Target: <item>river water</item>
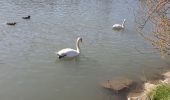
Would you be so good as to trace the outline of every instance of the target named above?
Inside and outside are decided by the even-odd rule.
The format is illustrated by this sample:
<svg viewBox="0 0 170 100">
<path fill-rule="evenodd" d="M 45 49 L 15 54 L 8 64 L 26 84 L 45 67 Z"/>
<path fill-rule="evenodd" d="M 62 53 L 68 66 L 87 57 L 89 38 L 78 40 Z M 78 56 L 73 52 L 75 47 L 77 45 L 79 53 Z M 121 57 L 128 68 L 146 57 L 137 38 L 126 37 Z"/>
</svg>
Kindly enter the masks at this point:
<svg viewBox="0 0 170 100">
<path fill-rule="evenodd" d="M 126 77 L 134 80 L 147 79 L 153 78 L 157 72 L 160 72 L 160 69 L 168 68 L 168 64 L 165 60 L 161 59 L 159 53 L 154 53 L 152 46 L 135 31 L 135 18 L 134 13 L 139 5 L 138 0 L 1 0 L 0 3 L 0 75 L 0 99 L 3 100 L 111 100 L 125 100 L 122 94 L 114 94 L 100 87 L 100 84 L 108 79 L 116 79 L 122 77 Z M 71 48 L 75 48 L 75 41 L 78 36 L 83 37 L 83 43 L 80 45 L 81 49 L 81 54 L 77 59 L 69 60 L 58 60 L 55 52 L 61 49 L 69 47 Z M 111 30 L 114 23 L 121 23 L 124 18 L 126 19 L 125 30 L 120 32 Z M 16 20 L 17 24 L 14 26 L 10 26 L 6 25 L 6 22 L 11 22 Z M 25 20 L 21 18 L 28 15 L 32 16 L 30 20 Z"/>
</svg>

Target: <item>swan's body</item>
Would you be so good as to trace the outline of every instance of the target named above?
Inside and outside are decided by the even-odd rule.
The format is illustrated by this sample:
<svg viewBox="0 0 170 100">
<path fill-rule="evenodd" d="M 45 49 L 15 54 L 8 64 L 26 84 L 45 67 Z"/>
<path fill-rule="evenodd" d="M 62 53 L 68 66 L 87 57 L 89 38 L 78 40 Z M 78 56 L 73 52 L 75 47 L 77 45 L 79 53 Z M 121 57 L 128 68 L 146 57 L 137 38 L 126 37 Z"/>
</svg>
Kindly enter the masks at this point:
<svg viewBox="0 0 170 100">
<path fill-rule="evenodd" d="M 79 37 L 78 39 L 77 37 L 76 46 L 77 49 L 76 50 L 69 48 L 63 49 L 55 53 L 57 54 L 59 59 L 67 57 L 68 58 L 75 57 L 79 55 L 80 53 L 80 48 L 79 43 L 82 42 L 82 38 Z"/>
<path fill-rule="evenodd" d="M 124 24 L 126 20 L 125 18 L 122 23 L 123 24 L 115 24 L 111 27 L 115 30 L 119 30 L 124 29 Z"/>
<path fill-rule="evenodd" d="M 60 58 L 67 57 L 71 57 L 78 56 L 80 52 L 76 52 L 78 51 L 70 48 L 66 48 L 64 49 L 63 49 L 57 52 L 58 57 Z"/>
</svg>

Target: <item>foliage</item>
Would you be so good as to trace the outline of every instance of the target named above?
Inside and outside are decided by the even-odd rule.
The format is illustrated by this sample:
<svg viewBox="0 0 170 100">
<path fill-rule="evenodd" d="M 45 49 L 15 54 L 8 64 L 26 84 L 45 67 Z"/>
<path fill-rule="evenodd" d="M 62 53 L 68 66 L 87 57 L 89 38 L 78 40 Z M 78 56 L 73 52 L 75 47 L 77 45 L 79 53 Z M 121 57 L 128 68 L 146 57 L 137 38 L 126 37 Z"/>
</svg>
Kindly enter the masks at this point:
<svg viewBox="0 0 170 100">
<path fill-rule="evenodd" d="M 151 100 L 170 100 L 170 85 L 165 84 L 161 84 L 158 86 L 153 90 L 152 91 L 149 95 L 150 99 Z"/>
<path fill-rule="evenodd" d="M 170 1 L 168 0 L 140 0 L 138 16 L 136 16 L 136 28 L 141 35 L 146 39 L 150 41 L 154 47 L 155 48 L 160 51 L 161 54 L 163 55 L 168 54 L 169 56 L 170 52 L 170 17 Z M 148 28 L 147 25 L 150 25 L 151 27 L 151 29 L 148 29 L 146 33 L 144 30 L 144 28 Z"/>
</svg>

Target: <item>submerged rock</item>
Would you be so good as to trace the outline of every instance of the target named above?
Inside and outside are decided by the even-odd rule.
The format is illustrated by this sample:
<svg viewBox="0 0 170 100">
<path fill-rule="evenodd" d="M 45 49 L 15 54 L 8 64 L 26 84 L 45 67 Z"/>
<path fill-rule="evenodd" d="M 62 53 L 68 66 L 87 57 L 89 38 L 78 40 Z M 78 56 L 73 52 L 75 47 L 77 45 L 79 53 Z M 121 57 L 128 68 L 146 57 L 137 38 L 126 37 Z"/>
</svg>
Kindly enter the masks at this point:
<svg viewBox="0 0 170 100">
<path fill-rule="evenodd" d="M 125 78 L 121 79 L 115 80 L 108 80 L 105 82 L 101 84 L 101 86 L 107 89 L 110 89 L 114 91 L 120 91 L 131 86 L 134 82 L 132 80 Z"/>
</svg>

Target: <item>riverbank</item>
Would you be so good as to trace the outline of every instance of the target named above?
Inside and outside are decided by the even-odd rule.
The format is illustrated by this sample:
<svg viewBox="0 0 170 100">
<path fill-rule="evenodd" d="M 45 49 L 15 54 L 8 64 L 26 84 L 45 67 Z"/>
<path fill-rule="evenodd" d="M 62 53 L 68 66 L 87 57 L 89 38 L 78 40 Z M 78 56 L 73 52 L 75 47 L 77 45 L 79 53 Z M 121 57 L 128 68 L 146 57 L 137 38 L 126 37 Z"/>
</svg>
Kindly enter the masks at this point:
<svg viewBox="0 0 170 100">
<path fill-rule="evenodd" d="M 154 81 L 156 82 L 151 81 L 153 82 L 150 81 L 143 84 L 143 91 L 139 93 L 132 92 L 128 93 L 127 98 L 127 100 L 150 100 L 148 94 L 152 93 L 150 92 L 154 90 L 152 89 L 154 89 L 159 86 L 161 85 L 159 84 L 165 84 L 170 85 L 170 71 L 165 72 L 164 74 L 161 74 L 165 77 L 162 79 Z"/>
<path fill-rule="evenodd" d="M 158 89 L 157 92 L 159 92 L 163 97 L 164 95 L 164 93 L 160 93 L 160 90 L 163 90 L 161 89 L 159 90 L 158 87 L 164 87 L 168 86 L 169 88 L 170 82 L 170 71 L 167 71 L 162 74 L 159 74 L 158 77 L 151 80 L 150 80 L 143 82 L 137 82 L 127 78 L 121 78 L 114 80 L 108 80 L 102 83 L 101 82 L 101 86 L 112 91 L 117 94 L 121 94 L 122 92 L 126 93 L 126 96 L 127 100 L 150 100 L 151 95 L 157 90 L 155 89 Z M 164 90 L 162 91 L 164 91 L 168 90 L 164 88 Z M 169 93 L 167 93 L 165 94 L 169 96 Z"/>
</svg>

